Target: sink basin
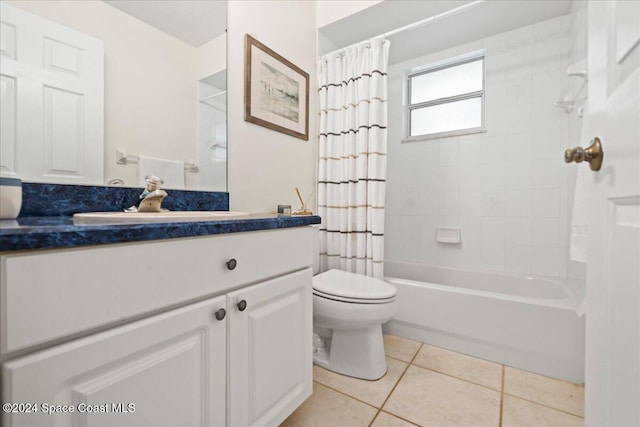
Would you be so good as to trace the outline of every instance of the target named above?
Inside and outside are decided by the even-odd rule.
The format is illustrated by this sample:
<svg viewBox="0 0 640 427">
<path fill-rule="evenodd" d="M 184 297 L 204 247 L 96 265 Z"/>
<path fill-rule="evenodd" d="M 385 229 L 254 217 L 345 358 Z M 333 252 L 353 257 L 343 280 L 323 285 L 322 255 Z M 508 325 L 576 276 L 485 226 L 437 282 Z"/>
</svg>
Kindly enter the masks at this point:
<svg viewBox="0 0 640 427">
<path fill-rule="evenodd" d="M 248 219 L 251 215 L 245 212 L 223 211 L 167 211 L 163 212 L 102 212 L 82 213 L 74 214 L 73 219 L 75 224 L 115 224 L 138 223 L 157 223 L 180 222 L 213 221 L 240 219 Z"/>
</svg>

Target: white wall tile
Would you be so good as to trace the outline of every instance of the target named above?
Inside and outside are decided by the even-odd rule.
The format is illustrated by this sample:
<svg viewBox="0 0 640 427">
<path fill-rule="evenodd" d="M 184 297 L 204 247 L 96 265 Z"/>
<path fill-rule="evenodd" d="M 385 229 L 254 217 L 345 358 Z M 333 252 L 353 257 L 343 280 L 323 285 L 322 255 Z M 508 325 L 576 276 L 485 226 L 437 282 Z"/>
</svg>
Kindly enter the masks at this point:
<svg viewBox="0 0 640 427">
<path fill-rule="evenodd" d="M 506 81 L 506 103 L 507 107 L 519 105 L 530 104 L 532 103 L 532 75 L 524 75 L 519 77 L 508 79 Z"/>
<path fill-rule="evenodd" d="M 550 276 L 558 276 L 560 271 L 560 248 L 553 248 L 532 246 L 532 273 L 537 275 Z"/>
<path fill-rule="evenodd" d="M 527 159 L 525 160 L 521 160 L 508 162 L 505 166 L 505 189 L 531 189 L 532 170 L 531 160 Z"/>
<path fill-rule="evenodd" d="M 504 200 L 505 194 L 504 190 L 490 190 L 482 193 L 482 204 L 481 215 L 489 217 L 504 217 L 505 213 L 505 202 Z"/>
<path fill-rule="evenodd" d="M 505 114 L 506 126 L 506 133 L 513 133 L 526 131 L 530 131 L 534 126 L 533 124 L 535 121 L 532 114 L 534 106 L 535 108 L 539 104 L 527 104 L 525 105 L 521 105 L 509 106 L 506 110 Z M 559 126 L 559 119 L 556 125 Z M 536 114 L 541 114 L 537 111 L 536 109 Z"/>
<path fill-rule="evenodd" d="M 483 138 L 484 138 L 484 134 L 475 134 L 471 135 L 467 135 L 460 138 L 460 165 L 462 166 L 461 171 L 467 166 L 482 163 L 480 156 Z"/>
<path fill-rule="evenodd" d="M 475 164 L 465 164 L 461 165 L 460 170 L 460 189 L 464 191 L 478 191 L 482 188 L 482 184 L 483 164 L 473 163 Z"/>
<path fill-rule="evenodd" d="M 458 166 L 460 163 L 460 142 L 459 138 L 446 138 L 440 141 L 439 156 L 439 162 L 440 166 Z"/>
<path fill-rule="evenodd" d="M 481 143 L 480 159 L 482 163 L 504 163 L 505 155 L 504 156 L 505 147 L 505 143 L 506 135 L 499 135 L 495 136 L 491 135 L 486 135 Z"/>
<path fill-rule="evenodd" d="M 420 214 L 420 205 L 419 207 L 420 199 L 420 192 L 415 191 L 411 192 L 402 192 L 401 202 L 402 208 L 401 212 L 403 216 L 418 215 Z"/>
<path fill-rule="evenodd" d="M 531 198 L 532 208 L 532 217 L 538 217 L 555 218 L 560 216 L 560 189 L 533 189 Z"/>
<path fill-rule="evenodd" d="M 450 192 L 440 192 L 438 199 L 438 215 L 445 216 L 456 216 L 460 214 L 460 193 L 456 191 Z"/>
<path fill-rule="evenodd" d="M 505 191 L 505 217 L 529 217 L 531 212 L 531 191 L 527 188 L 523 188 L 515 190 L 509 189 Z"/>
<path fill-rule="evenodd" d="M 560 246 L 560 218 L 531 218 L 531 227 L 532 233 L 531 242 L 533 246 L 539 246 L 552 247 L 556 248 Z"/>
<path fill-rule="evenodd" d="M 505 270 L 507 271 L 519 273 L 531 273 L 531 247 L 527 245 L 507 245 L 505 255 Z"/>
<path fill-rule="evenodd" d="M 532 234 L 531 219 L 527 217 L 521 218 L 505 218 L 505 242 L 507 246 L 530 246 L 532 239 Z"/>
<path fill-rule="evenodd" d="M 398 249 L 398 253 L 399 259 L 409 262 L 418 262 L 421 245 L 422 224 L 421 217 L 417 216 L 402 216 L 401 232 L 402 238 L 402 247 Z"/>
<path fill-rule="evenodd" d="M 460 189 L 460 181 L 459 166 L 452 165 L 454 166 L 441 166 L 438 170 L 439 174 L 438 179 L 438 189 L 441 191 L 456 191 Z"/>
<path fill-rule="evenodd" d="M 487 163 L 482 165 L 481 176 L 481 189 L 484 191 L 498 189 L 503 189 L 505 184 L 505 167 L 504 163 Z"/>
<path fill-rule="evenodd" d="M 451 267 L 456 267 L 460 265 L 460 256 L 462 251 L 460 245 L 443 243 L 438 243 L 438 253 L 439 257 L 438 262 L 441 265 Z"/>
<path fill-rule="evenodd" d="M 481 267 L 492 270 L 504 270 L 505 256 L 505 249 L 504 245 L 498 245 L 496 246 L 486 246 L 481 248 Z"/>
<path fill-rule="evenodd" d="M 482 236 L 482 245 L 486 247 L 490 246 L 493 247 L 504 246 L 505 238 L 505 222 L 504 218 L 481 218 Z"/>
<path fill-rule="evenodd" d="M 385 236 L 384 240 L 385 244 L 385 259 L 394 260 L 402 260 L 403 235 L 402 234 L 402 221 L 399 215 L 393 215 L 387 214 L 385 218 Z"/>
<path fill-rule="evenodd" d="M 400 215 L 402 211 L 402 193 L 398 191 L 389 191 L 389 187 L 387 186 L 385 198 L 385 215 Z"/>
<path fill-rule="evenodd" d="M 535 103 L 530 106 L 529 119 L 531 124 L 535 124 L 535 129 L 544 130 L 555 130 L 560 129 L 561 115 L 566 115 L 563 110 L 554 106 L 554 104 L 544 103 Z"/>
<path fill-rule="evenodd" d="M 420 215 L 438 215 L 438 192 L 434 191 L 422 191 L 419 196 L 419 211 Z"/>
<path fill-rule="evenodd" d="M 475 247 L 480 248 L 482 245 L 482 221 L 480 218 L 473 216 L 461 216 L 460 221 L 460 225 L 462 237 L 462 242 L 463 246 L 468 247 Z"/>
<path fill-rule="evenodd" d="M 464 190 L 460 192 L 460 215 L 465 216 L 476 216 L 482 211 L 482 206 L 483 194 L 477 191 L 468 191 Z"/>
<path fill-rule="evenodd" d="M 566 80 L 566 74 L 560 68 L 536 73 L 532 77 L 532 102 L 537 103 L 554 104 L 559 98 L 564 84 Z"/>
<path fill-rule="evenodd" d="M 422 263 L 472 267 L 556 276 L 568 273 L 568 252 L 567 243 L 575 170 L 563 164 L 564 148 L 585 144 L 574 129 L 583 123 L 553 106 L 564 87 L 569 35 L 567 19 L 558 18 L 493 36 L 486 39 L 393 66 L 390 74 L 389 139 L 387 190 L 387 202 L 394 204 L 387 211 L 385 248 L 387 258 Z M 401 98 L 405 70 L 470 51 L 472 46 L 486 48 L 486 133 L 410 143 L 398 143 L 403 131 Z M 437 243 L 435 238 L 437 226 L 460 226 L 462 231 L 462 244 L 454 247 Z M 570 128 L 575 139 L 569 143 Z"/>
<path fill-rule="evenodd" d="M 559 188 L 560 184 L 559 178 L 560 174 L 560 164 L 558 158 L 541 158 L 532 160 L 532 178 L 531 182 L 532 188 Z"/>
<path fill-rule="evenodd" d="M 531 133 L 527 132 L 516 133 L 506 134 L 504 138 L 504 145 L 505 159 L 507 162 L 518 161 L 524 161 L 530 159 L 532 151 L 531 140 L 532 142 Z"/>
</svg>

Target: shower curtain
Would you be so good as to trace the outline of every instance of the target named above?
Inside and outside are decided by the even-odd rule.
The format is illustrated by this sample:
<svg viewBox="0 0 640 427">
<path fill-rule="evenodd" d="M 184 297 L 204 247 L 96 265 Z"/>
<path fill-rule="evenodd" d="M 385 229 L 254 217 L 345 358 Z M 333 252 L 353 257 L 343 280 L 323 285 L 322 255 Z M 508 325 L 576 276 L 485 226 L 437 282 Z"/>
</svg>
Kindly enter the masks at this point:
<svg viewBox="0 0 640 427">
<path fill-rule="evenodd" d="M 379 278 L 383 278 L 384 238 L 384 212 L 387 144 L 387 71 L 390 41 L 379 38 L 366 41 L 323 56 L 318 63 L 320 120 L 319 132 L 318 211 L 322 219 L 319 238 L 321 271 L 335 268 Z"/>
</svg>

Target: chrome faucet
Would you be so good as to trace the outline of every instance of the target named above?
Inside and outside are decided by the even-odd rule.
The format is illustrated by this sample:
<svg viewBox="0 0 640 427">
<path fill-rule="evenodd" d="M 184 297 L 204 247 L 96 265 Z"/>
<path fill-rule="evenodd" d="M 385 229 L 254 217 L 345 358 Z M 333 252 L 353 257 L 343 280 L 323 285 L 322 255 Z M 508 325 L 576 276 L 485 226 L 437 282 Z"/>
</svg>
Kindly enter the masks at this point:
<svg viewBox="0 0 640 427">
<path fill-rule="evenodd" d="M 140 196 L 141 202 L 137 208 L 137 212 L 162 212 L 161 205 L 164 198 L 168 195 L 164 190 L 160 189 L 161 184 L 163 184 L 163 180 L 156 176 L 148 175 L 144 178 L 147 184 L 144 191 Z"/>
</svg>

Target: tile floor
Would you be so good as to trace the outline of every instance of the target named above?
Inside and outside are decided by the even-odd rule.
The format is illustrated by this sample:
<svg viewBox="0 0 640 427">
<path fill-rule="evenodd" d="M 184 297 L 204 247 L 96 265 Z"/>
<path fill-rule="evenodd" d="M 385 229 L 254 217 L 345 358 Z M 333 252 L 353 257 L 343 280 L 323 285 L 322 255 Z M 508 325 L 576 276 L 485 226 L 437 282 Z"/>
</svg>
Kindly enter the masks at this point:
<svg viewBox="0 0 640 427">
<path fill-rule="evenodd" d="M 376 381 L 366 381 L 340 375 L 314 365 L 314 394 L 283 423 L 281 427 L 347 427 L 356 426 L 389 427 L 429 426 L 444 427 L 492 426 L 571 427 L 584 425 L 584 386 L 557 380 L 391 335 L 384 335 L 388 370 L 385 376 Z"/>
</svg>

